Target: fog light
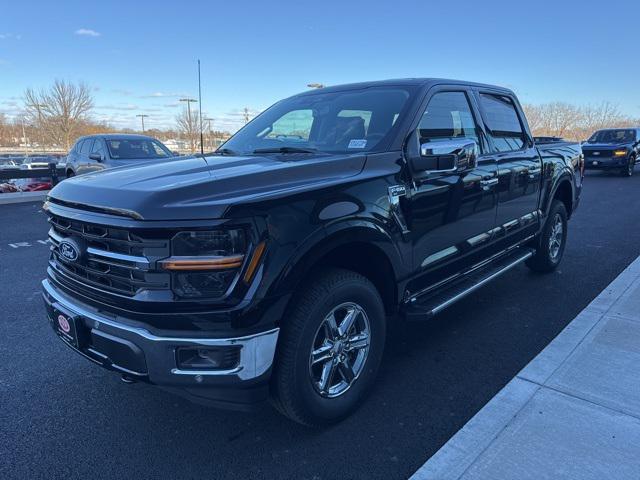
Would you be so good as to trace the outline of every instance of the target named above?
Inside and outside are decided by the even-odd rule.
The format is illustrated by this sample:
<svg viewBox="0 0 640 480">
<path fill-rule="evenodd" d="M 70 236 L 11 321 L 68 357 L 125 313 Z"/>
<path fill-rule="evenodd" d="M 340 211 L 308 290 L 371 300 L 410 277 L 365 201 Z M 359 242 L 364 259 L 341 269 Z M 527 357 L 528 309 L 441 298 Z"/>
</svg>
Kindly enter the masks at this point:
<svg viewBox="0 0 640 480">
<path fill-rule="evenodd" d="M 240 359 L 240 346 L 232 346 L 228 347 L 182 347 L 177 349 L 176 353 L 176 357 L 178 368 L 192 370 L 225 370 L 232 369 L 238 366 Z"/>
</svg>

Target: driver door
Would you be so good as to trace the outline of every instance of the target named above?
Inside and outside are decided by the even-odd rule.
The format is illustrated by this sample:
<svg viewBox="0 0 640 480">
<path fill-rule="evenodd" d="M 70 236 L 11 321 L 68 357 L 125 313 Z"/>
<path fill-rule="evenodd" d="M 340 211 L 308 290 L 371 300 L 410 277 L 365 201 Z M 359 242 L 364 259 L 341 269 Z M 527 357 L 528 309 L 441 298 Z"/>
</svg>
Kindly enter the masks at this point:
<svg viewBox="0 0 640 480">
<path fill-rule="evenodd" d="M 409 209 L 408 221 L 412 239 L 414 272 L 417 276 L 418 288 L 424 288 L 457 272 L 464 266 L 471 266 L 482 258 L 482 251 L 493 242 L 497 203 L 497 165 L 495 157 L 487 153 L 487 148 L 474 97 L 465 87 L 457 86 L 450 88 L 441 88 L 431 92 L 425 109 L 417 125 L 417 134 L 421 151 L 426 146 L 450 143 L 456 140 L 471 140 L 479 146 L 479 153 L 475 162 L 465 167 L 446 170 L 438 169 L 412 172 L 413 183 L 408 196 Z"/>
</svg>

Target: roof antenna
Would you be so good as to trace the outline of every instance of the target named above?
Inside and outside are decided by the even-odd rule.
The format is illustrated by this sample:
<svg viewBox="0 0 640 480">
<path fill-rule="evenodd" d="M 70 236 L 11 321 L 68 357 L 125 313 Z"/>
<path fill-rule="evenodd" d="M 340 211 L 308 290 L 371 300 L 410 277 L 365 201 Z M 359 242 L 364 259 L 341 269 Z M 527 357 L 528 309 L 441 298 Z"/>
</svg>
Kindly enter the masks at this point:
<svg viewBox="0 0 640 480">
<path fill-rule="evenodd" d="M 202 108 L 201 85 L 200 63 L 200 59 L 198 59 L 198 78 L 199 100 L 199 119 L 200 135 L 200 139 L 201 155 L 204 156 L 203 132 L 202 115 Z"/>
</svg>

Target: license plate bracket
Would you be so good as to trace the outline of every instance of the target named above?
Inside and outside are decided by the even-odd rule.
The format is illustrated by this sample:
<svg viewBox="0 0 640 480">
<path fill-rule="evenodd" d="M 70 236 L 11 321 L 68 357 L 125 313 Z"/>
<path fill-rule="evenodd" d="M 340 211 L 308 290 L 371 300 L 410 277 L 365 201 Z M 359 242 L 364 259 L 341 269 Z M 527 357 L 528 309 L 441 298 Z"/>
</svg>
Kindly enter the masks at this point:
<svg viewBox="0 0 640 480">
<path fill-rule="evenodd" d="M 61 339 L 74 348 L 79 349 L 83 346 L 83 331 L 80 317 L 71 313 L 60 310 L 54 306 L 52 310 L 52 314 L 51 323 L 54 330 Z"/>
</svg>

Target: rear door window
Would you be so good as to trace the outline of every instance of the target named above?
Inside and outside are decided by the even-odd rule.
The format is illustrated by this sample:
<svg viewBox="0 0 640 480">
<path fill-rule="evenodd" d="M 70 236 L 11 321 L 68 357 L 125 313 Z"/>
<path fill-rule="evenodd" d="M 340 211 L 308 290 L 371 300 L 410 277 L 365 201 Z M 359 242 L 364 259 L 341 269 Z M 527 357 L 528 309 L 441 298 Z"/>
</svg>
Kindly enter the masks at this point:
<svg viewBox="0 0 640 480">
<path fill-rule="evenodd" d="M 515 106 L 511 98 L 507 96 L 494 94 L 488 94 L 482 93 L 480 96 L 480 103 L 483 110 L 486 126 L 492 139 L 495 151 L 500 152 L 505 152 L 519 150 L 525 147 L 525 134 Z"/>
</svg>

